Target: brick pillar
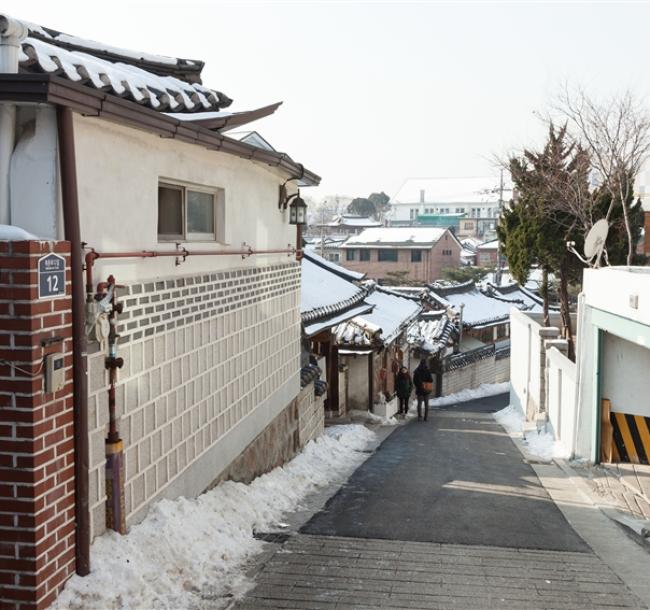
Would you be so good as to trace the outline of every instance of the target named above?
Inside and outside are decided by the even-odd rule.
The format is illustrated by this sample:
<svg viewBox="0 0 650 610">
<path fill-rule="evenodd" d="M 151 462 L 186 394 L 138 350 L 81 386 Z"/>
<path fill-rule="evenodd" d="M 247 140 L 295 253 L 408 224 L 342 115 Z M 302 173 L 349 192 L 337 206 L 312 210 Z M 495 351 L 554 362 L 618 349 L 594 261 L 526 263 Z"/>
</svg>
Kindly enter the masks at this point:
<svg viewBox="0 0 650 610">
<path fill-rule="evenodd" d="M 0 605 L 1 609 L 20 610 L 45 608 L 51 604 L 75 569 L 75 519 L 73 429 L 73 406 L 70 259 L 69 242 L 0 241 Z M 38 259 L 52 251 L 65 257 L 65 295 L 57 298 L 38 298 Z M 45 356 L 51 353 L 63 353 L 64 380 L 62 389 L 54 393 L 45 394 Z"/>
</svg>

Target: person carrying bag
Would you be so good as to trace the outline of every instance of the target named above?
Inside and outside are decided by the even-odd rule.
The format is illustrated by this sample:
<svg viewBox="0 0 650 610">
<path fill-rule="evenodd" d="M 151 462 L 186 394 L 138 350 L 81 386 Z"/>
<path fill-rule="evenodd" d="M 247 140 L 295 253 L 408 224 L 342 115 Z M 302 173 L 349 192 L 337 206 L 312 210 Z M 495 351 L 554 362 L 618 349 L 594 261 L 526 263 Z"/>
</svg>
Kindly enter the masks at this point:
<svg viewBox="0 0 650 610">
<path fill-rule="evenodd" d="M 411 377 L 406 367 L 402 366 L 399 370 L 396 380 L 396 393 L 399 400 L 399 409 L 398 414 L 405 416 L 408 412 L 409 407 L 408 405 L 413 386 Z"/>
<path fill-rule="evenodd" d="M 416 389 L 417 403 L 418 420 L 422 420 L 427 421 L 429 405 L 429 396 L 433 390 L 433 377 L 431 372 L 428 367 L 425 359 L 422 359 L 419 364 L 414 373 L 413 380 Z M 422 405 L 424 405 L 424 416 L 422 419 Z"/>
</svg>

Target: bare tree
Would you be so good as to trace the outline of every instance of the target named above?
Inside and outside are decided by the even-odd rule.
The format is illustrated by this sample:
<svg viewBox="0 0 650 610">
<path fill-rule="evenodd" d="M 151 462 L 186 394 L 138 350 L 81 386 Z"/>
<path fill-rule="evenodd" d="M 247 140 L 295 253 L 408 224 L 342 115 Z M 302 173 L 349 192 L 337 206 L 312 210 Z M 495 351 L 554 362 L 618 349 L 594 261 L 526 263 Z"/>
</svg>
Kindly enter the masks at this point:
<svg viewBox="0 0 650 610">
<path fill-rule="evenodd" d="M 650 115 L 629 90 L 602 102 L 597 101 L 587 95 L 583 89 L 570 90 L 566 85 L 558 98 L 555 109 L 567 120 L 575 139 L 588 151 L 593 169 L 600 184 L 605 187 L 611 196 L 611 202 L 605 218 L 609 220 L 616 205 L 622 205 L 624 223 L 628 241 L 627 264 L 632 265 L 635 246 L 633 239 L 628 210 L 625 204 L 633 193 L 634 183 L 650 153 Z"/>
</svg>

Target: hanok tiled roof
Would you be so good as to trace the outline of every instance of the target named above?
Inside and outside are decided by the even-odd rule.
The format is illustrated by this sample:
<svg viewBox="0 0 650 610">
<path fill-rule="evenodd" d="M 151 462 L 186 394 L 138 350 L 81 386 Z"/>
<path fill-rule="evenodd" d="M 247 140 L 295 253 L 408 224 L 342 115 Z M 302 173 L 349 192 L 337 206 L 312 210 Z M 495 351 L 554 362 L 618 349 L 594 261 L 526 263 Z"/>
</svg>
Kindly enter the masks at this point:
<svg viewBox="0 0 650 610">
<path fill-rule="evenodd" d="M 446 348 L 453 345 L 454 340 L 458 338 L 458 332 L 457 325 L 448 317 L 445 312 L 437 319 L 424 319 L 415 321 L 409 326 L 407 337 L 409 345 L 429 354 L 436 354 L 445 355 Z"/>
<path fill-rule="evenodd" d="M 402 333 L 421 311 L 421 307 L 415 301 L 385 291 L 375 286 L 373 291 L 364 299 L 375 307 L 373 311 L 354 318 L 347 322 L 338 326 L 335 330 L 338 345 L 355 346 L 367 346 L 377 344 L 389 345 Z"/>
<path fill-rule="evenodd" d="M 77 83 L 113 94 L 150 107 L 158 111 L 183 112 L 218 111 L 230 105 L 232 100 L 223 93 L 203 86 L 199 77 L 204 62 L 160 56 L 130 51 L 79 38 L 26 22 L 30 34 L 22 43 L 22 52 L 19 59 L 21 72 L 46 73 L 57 75 Z"/>
</svg>

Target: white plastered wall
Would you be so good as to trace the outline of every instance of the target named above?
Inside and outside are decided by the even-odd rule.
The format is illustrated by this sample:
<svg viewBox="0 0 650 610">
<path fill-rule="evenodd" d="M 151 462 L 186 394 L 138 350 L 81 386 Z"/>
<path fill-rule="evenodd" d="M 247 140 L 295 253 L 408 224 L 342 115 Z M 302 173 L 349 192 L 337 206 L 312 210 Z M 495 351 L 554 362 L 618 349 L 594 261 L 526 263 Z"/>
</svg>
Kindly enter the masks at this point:
<svg viewBox="0 0 650 610">
<path fill-rule="evenodd" d="M 157 202 L 159 181 L 164 181 L 225 190 L 225 232 L 227 245 L 210 242 L 183 242 L 188 250 L 207 249 L 240 248 L 244 242 L 256 249 L 277 249 L 296 244 L 296 228 L 288 223 L 288 212 L 278 212 L 278 186 L 288 177 L 267 166 L 228 154 L 156 135 L 96 118 L 75 115 L 74 124 L 82 240 L 99 252 L 158 249 L 175 250 L 174 243 L 159 243 L 157 236 Z M 191 256 L 178 269 L 173 257 L 144 260 L 132 259 L 110 261 L 111 272 L 121 281 L 138 280 L 179 273 L 185 274 L 233 268 L 234 257 Z M 287 261 L 287 254 L 252 256 L 244 261 L 239 258 L 236 265 L 242 267 Z M 97 278 L 105 274 L 106 264 L 100 260 L 95 263 Z"/>
</svg>

